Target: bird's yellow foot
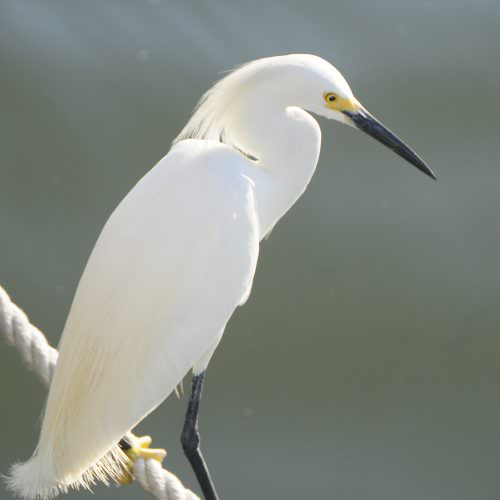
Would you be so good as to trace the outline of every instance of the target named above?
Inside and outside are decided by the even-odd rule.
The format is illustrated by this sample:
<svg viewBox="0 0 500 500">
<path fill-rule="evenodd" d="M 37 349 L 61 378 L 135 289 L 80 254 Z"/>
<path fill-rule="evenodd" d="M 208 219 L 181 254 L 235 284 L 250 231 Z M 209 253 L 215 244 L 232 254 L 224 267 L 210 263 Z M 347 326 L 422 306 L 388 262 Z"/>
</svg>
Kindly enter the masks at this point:
<svg viewBox="0 0 500 500">
<path fill-rule="evenodd" d="M 150 448 L 152 441 L 151 436 L 145 436 L 139 437 L 129 432 L 119 443 L 120 447 L 129 460 L 128 464 L 126 466 L 122 477 L 117 480 L 119 484 L 130 484 L 133 480 L 132 470 L 135 463 L 140 457 L 145 460 L 150 459 L 156 460 L 161 464 L 167 454 L 166 450 L 162 449 L 156 449 Z"/>
</svg>

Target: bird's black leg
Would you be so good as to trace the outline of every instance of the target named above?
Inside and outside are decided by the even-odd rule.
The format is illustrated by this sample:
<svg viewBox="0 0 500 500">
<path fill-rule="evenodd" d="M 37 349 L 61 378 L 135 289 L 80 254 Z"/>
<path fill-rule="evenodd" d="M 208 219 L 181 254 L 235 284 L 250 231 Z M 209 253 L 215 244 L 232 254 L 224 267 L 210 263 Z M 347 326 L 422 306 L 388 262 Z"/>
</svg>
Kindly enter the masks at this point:
<svg viewBox="0 0 500 500">
<path fill-rule="evenodd" d="M 218 500 L 218 496 L 208 470 L 207 466 L 200 449 L 200 435 L 198 429 L 198 419 L 199 409 L 205 372 L 193 376 L 192 383 L 192 390 L 187 411 L 183 430 L 181 436 L 181 443 L 185 453 L 193 469 L 203 493 L 205 500 Z"/>
</svg>

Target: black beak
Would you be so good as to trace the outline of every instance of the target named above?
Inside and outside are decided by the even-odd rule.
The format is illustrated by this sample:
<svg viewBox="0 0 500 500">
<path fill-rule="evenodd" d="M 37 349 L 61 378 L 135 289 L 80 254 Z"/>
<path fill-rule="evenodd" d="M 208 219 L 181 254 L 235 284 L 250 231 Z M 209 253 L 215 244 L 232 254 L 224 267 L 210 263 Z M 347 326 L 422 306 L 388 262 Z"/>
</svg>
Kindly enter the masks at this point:
<svg viewBox="0 0 500 500">
<path fill-rule="evenodd" d="M 360 110 L 354 111 L 344 111 L 343 113 L 349 117 L 357 128 L 363 131 L 375 139 L 388 147 L 428 176 L 436 180 L 436 176 L 428 165 L 408 146 L 391 131 L 387 128 L 365 109 L 361 108 Z"/>
</svg>

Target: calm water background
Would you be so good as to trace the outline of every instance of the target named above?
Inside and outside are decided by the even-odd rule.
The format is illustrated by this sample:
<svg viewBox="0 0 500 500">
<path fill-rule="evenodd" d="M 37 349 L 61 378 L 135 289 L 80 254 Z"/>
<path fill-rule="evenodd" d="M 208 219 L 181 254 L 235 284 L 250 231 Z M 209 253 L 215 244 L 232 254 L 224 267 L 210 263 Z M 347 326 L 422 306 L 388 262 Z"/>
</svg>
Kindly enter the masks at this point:
<svg viewBox="0 0 500 500">
<path fill-rule="evenodd" d="M 491 500 L 500 498 L 500 328 L 500 138 L 500 3 L 495 1 L 274 1 L 270 2 L 212 1 L 189 2 L 149 1 L 0 0 L 0 282 L 56 344 L 81 272 L 102 225 L 119 200 L 166 151 L 202 92 L 225 70 L 256 57 L 293 52 L 311 52 L 331 60 L 345 74 L 361 101 L 427 159 L 440 179 L 436 184 L 370 139 L 346 127 L 322 120 L 323 148 L 318 171 L 307 192 L 263 245 L 253 293 L 247 305 L 236 312 L 210 367 L 201 419 L 204 449 L 223 499 L 447 500 Z M 45 392 L 34 376 L 23 368 L 15 351 L 0 344 L 0 471 L 6 473 L 10 462 L 27 458 L 35 444 Z M 172 397 L 140 425 L 140 431 L 152 434 L 157 445 L 168 448 L 167 466 L 195 489 L 195 480 L 180 450 L 179 437 L 186 401 Z M 150 498 L 136 486 L 125 488 L 97 488 L 97 499 Z M 0 485 L 0 498 L 12 498 Z"/>
</svg>

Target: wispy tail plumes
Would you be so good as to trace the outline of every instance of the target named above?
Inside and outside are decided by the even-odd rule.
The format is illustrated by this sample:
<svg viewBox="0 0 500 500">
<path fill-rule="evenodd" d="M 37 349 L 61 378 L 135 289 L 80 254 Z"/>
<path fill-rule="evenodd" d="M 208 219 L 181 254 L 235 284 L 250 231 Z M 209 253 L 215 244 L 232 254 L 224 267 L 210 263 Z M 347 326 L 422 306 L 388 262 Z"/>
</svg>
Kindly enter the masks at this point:
<svg viewBox="0 0 500 500">
<path fill-rule="evenodd" d="M 10 475 L 5 478 L 8 489 L 17 496 L 27 500 L 49 500 L 61 493 L 66 493 L 70 488 L 77 490 L 81 488 L 89 490 L 98 481 L 109 485 L 109 479 L 118 480 L 122 475 L 128 459 L 117 445 L 113 445 L 106 454 L 85 470 L 78 470 L 72 475 L 61 478 L 56 478 L 53 468 L 50 454 L 40 454 L 36 452 L 27 462 L 14 464 L 11 469 Z"/>
<path fill-rule="evenodd" d="M 36 454 L 26 462 L 14 464 L 11 469 L 9 477 L 6 478 L 7 487 L 18 496 L 27 500 L 44 499 L 52 499 L 60 493 L 68 489 L 57 482 L 51 469 L 47 464 L 49 461 L 42 460 Z"/>
</svg>

